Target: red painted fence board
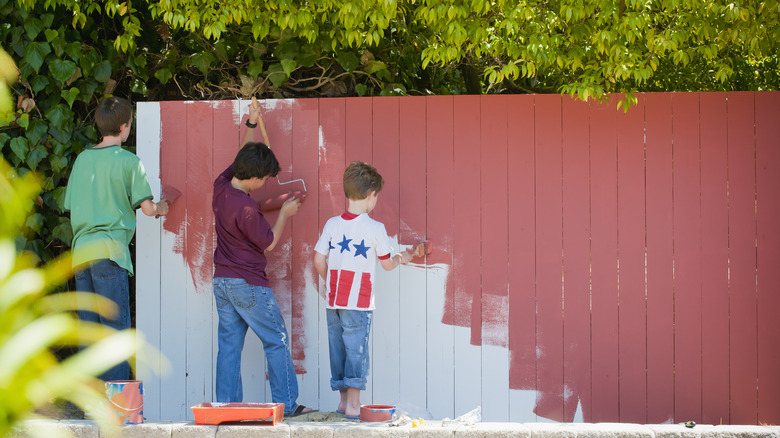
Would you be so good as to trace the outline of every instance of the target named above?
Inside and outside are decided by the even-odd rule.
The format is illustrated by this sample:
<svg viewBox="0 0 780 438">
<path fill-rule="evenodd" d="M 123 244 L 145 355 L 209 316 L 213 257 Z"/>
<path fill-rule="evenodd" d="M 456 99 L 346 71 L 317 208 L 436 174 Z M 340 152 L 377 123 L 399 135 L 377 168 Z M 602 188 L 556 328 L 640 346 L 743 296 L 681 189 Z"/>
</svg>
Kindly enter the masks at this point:
<svg viewBox="0 0 780 438">
<path fill-rule="evenodd" d="M 649 323 L 647 334 L 647 421 L 653 423 L 674 422 L 674 318 L 673 280 L 672 165 L 672 115 L 671 94 L 646 94 L 645 98 L 646 166 L 646 177 L 645 194 L 646 198 L 647 316 Z"/>
<path fill-rule="evenodd" d="M 591 212 L 591 246 L 592 358 L 592 421 L 608 421 L 619 417 L 618 287 L 617 262 L 618 227 L 617 216 L 617 152 L 616 113 L 612 105 L 591 103 L 590 108 L 591 177 L 590 186 Z"/>
<path fill-rule="evenodd" d="M 591 402 L 591 366 L 590 362 L 591 340 L 590 297 L 590 206 L 589 185 L 583 182 L 590 181 L 589 118 L 588 103 L 564 98 L 562 104 L 563 182 L 563 233 L 564 323 L 563 331 L 564 345 L 564 388 L 569 397 L 564 397 L 564 421 L 573 421 L 578 406 L 589 409 L 582 414 L 589 418 Z"/>
<path fill-rule="evenodd" d="M 317 188 L 318 174 L 317 166 L 319 133 L 318 106 L 317 101 L 309 100 L 295 100 L 292 107 L 292 117 L 293 127 L 291 135 L 293 147 L 291 180 L 302 179 L 306 185 L 307 193 L 297 215 L 290 219 L 290 228 L 292 236 L 292 253 L 291 258 L 292 280 L 292 322 L 291 331 L 293 360 L 297 372 L 301 374 L 313 371 L 306 369 L 306 359 L 305 347 L 308 340 L 317 339 L 316 333 L 308 333 L 305 329 L 305 298 L 310 292 L 307 288 L 307 278 L 317 278 L 312 259 L 312 248 L 319 235 L 318 215 L 315 211 L 318 205 L 319 192 Z"/>
<path fill-rule="evenodd" d="M 403 169 L 399 183 L 400 199 L 404 200 L 399 206 L 401 228 L 399 238 L 401 242 L 414 242 L 426 238 L 426 208 L 421 207 L 426 204 L 426 102 L 425 97 L 412 97 L 399 100 L 399 160 Z M 426 361 L 427 341 L 421 334 L 425 332 L 427 309 L 427 304 L 423 297 L 427 295 L 426 285 L 415 284 L 409 275 L 402 275 L 399 296 L 401 302 L 399 336 L 399 351 L 403 360 L 400 372 L 399 400 L 404 400 L 415 406 L 424 406 L 426 402 Z M 419 261 L 424 267 L 426 261 Z"/>
<path fill-rule="evenodd" d="M 509 378 L 509 387 L 520 390 L 537 390 L 536 303 L 535 278 L 536 264 L 535 249 L 536 221 L 535 198 L 535 150 L 534 146 L 535 104 L 535 96 L 518 96 L 509 102 L 508 113 L 508 208 L 509 227 L 507 234 L 509 242 L 509 255 L 508 262 L 512 268 L 509 272 L 509 353 L 510 357 Z M 520 414 L 522 406 L 512 404 L 513 420 L 529 420 L 531 416 Z"/>
<path fill-rule="evenodd" d="M 673 217 L 675 330 L 675 418 L 685 418 L 701 423 L 701 268 L 700 199 L 699 112 L 698 94 L 677 93 L 672 96 L 673 142 Z"/>
<path fill-rule="evenodd" d="M 701 93 L 700 98 L 701 173 L 701 276 L 702 298 L 701 308 L 702 340 L 701 345 L 702 361 L 702 421 L 711 424 L 729 423 L 729 351 L 726 340 L 729 336 L 728 241 L 728 226 L 727 133 L 726 93 Z"/>
<path fill-rule="evenodd" d="M 620 422 L 647 423 L 647 390 L 645 385 L 647 380 L 647 346 L 646 333 L 647 329 L 645 283 L 645 183 L 644 118 L 644 96 L 638 96 L 638 102 L 629 113 L 617 113 L 618 178 L 617 182 L 618 216 L 618 242 L 619 312 L 618 316 L 620 400 Z"/>
<path fill-rule="evenodd" d="M 456 177 L 453 165 L 453 147 L 455 131 L 453 112 L 453 96 L 433 96 L 426 98 L 426 174 L 427 178 L 426 221 L 427 238 L 432 241 L 436 249 L 428 258 L 428 263 L 453 266 L 454 230 L 452 217 L 455 213 L 453 203 L 454 189 L 452 183 Z M 443 303 L 435 296 L 437 279 L 427 273 L 426 309 L 428 314 L 426 330 L 429 342 L 427 344 L 427 389 L 429 394 L 438 393 L 437 398 L 428 400 L 428 410 L 435 416 L 442 416 L 451 411 L 456 394 L 456 387 L 450 384 L 454 379 L 454 354 L 452 346 L 454 342 L 454 329 L 450 325 L 454 317 L 454 290 L 450 282 L 446 282 Z M 429 323 L 439 319 L 447 326 L 443 327 Z"/>
<path fill-rule="evenodd" d="M 400 167 L 399 158 L 399 99 L 395 97 L 382 97 L 372 99 L 373 108 L 372 117 L 373 147 L 372 151 L 373 161 L 378 171 L 384 177 L 384 185 L 375 208 L 371 216 L 385 225 L 388 235 L 398 237 L 400 225 L 399 208 L 400 202 L 399 181 L 407 175 L 405 170 Z M 374 376 L 382 376 L 373 381 L 374 391 L 394 400 L 398 399 L 399 387 L 400 344 L 399 333 L 396 328 L 399 324 L 399 297 L 397 293 L 400 269 L 385 274 L 387 288 L 393 287 L 391 293 L 378 293 L 376 297 L 376 307 L 384 310 L 379 318 L 374 319 L 374 351 L 378 348 L 383 350 L 383 360 L 374 362 Z M 386 333 L 383 339 L 378 340 L 380 331 Z M 401 245 L 408 243 L 398 239 Z M 379 292 L 388 289 L 378 289 Z"/>
<path fill-rule="evenodd" d="M 780 390 L 780 375 L 777 371 L 777 365 L 780 361 L 780 350 L 777 345 L 780 334 L 780 319 L 775 311 L 780 308 L 780 294 L 777 290 L 780 286 L 780 233 L 780 205 L 777 201 L 780 189 L 780 125 L 777 118 L 780 113 L 780 92 L 760 93 L 755 96 L 756 132 L 756 195 L 758 200 L 757 217 L 757 271 L 759 276 L 757 301 L 758 339 L 758 380 L 760 384 L 758 391 L 758 420 L 771 424 L 780 424 Z"/>
<path fill-rule="evenodd" d="M 535 414 L 558 421 L 564 421 L 563 318 L 562 256 L 562 182 L 561 97 L 556 95 L 536 96 L 535 138 L 536 182 L 536 291 L 537 313 L 544 316 L 536 319 L 537 353 L 537 400 Z"/>
<path fill-rule="evenodd" d="M 471 237 L 453 239 L 453 271 L 451 275 L 453 288 L 452 324 L 457 327 L 470 327 L 469 335 L 455 341 L 453 351 L 458 364 L 454 371 L 454 379 L 464 383 L 456 388 L 455 406 L 456 412 L 467 412 L 471 409 L 475 399 L 481 397 L 482 356 L 473 353 L 474 346 L 482 346 L 482 316 L 481 283 L 482 279 L 480 235 L 482 231 L 481 216 L 481 163 L 480 158 L 482 147 L 480 141 L 482 116 L 479 96 L 468 96 L 453 101 L 453 118 L 457 131 L 453 139 L 453 170 L 456 177 L 452 183 L 453 189 L 453 206 L 455 213 L 452 218 L 454 235 Z M 473 378 L 477 374 L 480 378 Z"/>
<path fill-rule="evenodd" d="M 744 424 L 780 423 L 780 405 L 778 292 L 780 253 L 780 93 L 731 93 L 646 93 L 626 114 L 612 103 L 581 102 L 557 95 L 342 98 L 262 101 L 271 145 L 281 165 L 280 180 L 304 178 L 309 195 L 268 258 L 272 287 L 287 321 L 302 400 L 330 411 L 337 396 L 330 391 L 323 305 L 314 290 L 324 293 L 312 265 L 312 248 L 326 220 L 345 211 L 341 174 L 351 160 L 371 161 L 386 178 L 374 216 L 403 247 L 427 238 L 433 242 L 434 253 L 386 276 L 372 348 L 375 361 L 364 401 L 401 402 L 428 409 L 436 418 L 457 416 L 480 403 L 490 421 L 687 422 Z M 175 371 L 161 380 L 160 402 L 166 416 L 186 415 L 177 393 L 196 403 L 212 397 L 216 321 L 210 289 L 214 246 L 211 183 L 236 155 L 246 113 L 236 102 L 160 102 L 160 179 L 183 192 L 163 222 L 159 246 L 138 251 L 169 249 L 160 258 L 161 283 L 160 306 L 184 308 L 186 316 L 161 332 L 159 344 Z"/>
<path fill-rule="evenodd" d="M 756 275 L 756 235 L 755 166 L 754 93 L 728 93 L 728 139 L 729 223 L 730 295 L 730 398 L 731 402 L 730 421 L 736 424 L 753 424 L 757 422 L 757 378 Z"/>
</svg>

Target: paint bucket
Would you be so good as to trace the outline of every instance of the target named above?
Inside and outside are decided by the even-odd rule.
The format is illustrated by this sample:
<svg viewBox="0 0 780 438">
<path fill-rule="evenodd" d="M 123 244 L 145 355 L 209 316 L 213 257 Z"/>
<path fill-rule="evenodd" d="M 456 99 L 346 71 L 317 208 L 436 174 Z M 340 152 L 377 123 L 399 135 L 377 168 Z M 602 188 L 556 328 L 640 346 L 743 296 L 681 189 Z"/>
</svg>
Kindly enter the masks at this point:
<svg viewBox="0 0 780 438">
<path fill-rule="evenodd" d="M 139 380 L 116 380 L 105 382 L 106 394 L 109 406 L 109 415 L 112 421 L 118 424 L 139 424 L 143 423 L 143 383 Z"/>
<path fill-rule="evenodd" d="M 390 421 L 396 409 L 395 406 L 385 405 L 362 405 L 360 411 L 360 420 L 363 422 L 377 422 Z"/>
</svg>

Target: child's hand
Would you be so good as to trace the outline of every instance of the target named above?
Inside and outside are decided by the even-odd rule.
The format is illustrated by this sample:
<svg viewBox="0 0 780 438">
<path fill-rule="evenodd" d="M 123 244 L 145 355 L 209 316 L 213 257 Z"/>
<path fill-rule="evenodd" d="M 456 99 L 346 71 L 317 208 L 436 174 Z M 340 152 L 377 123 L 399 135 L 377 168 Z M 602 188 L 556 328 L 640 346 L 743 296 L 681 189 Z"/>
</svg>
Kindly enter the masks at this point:
<svg viewBox="0 0 780 438">
<path fill-rule="evenodd" d="M 407 251 L 403 251 L 399 253 L 400 259 L 400 264 L 405 265 L 406 265 L 411 261 L 413 256 Z"/>
<path fill-rule="evenodd" d="M 288 217 L 296 214 L 301 204 L 301 200 L 295 197 L 291 197 L 284 202 L 281 208 L 281 213 Z"/>
<path fill-rule="evenodd" d="M 256 124 L 261 117 L 261 108 L 256 98 L 252 96 L 252 102 L 249 107 L 249 123 Z"/>
<path fill-rule="evenodd" d="M 169 210 L 169 207 L 167 199 L 162 199 L 157 203 L 155 204 L 156 208 L 156 211 L 155 218 L 159 218 L 160 216 L 164 216 L 168 214 Z"/>
</svg>

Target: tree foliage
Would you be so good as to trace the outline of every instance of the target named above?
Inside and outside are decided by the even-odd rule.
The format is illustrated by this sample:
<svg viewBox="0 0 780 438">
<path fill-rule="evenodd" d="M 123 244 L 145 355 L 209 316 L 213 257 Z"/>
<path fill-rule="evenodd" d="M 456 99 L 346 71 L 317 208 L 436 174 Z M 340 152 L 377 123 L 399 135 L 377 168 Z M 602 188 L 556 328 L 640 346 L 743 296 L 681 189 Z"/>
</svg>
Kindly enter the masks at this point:
<svg viewBox="0 0 780 438">
<path fill-rule="evenodd" d="M 64 188 L 71 162 L 85 146 L 98 140 L 90 115 L 101 97 L 116 94 L 136 100 L 217 99 L 255 96 L 269 98 L 296 97 L 502 93 L 566 93 L 585 99 L 613 92 L 630 93 L 645 91 L 763 90 L 780 88 L 778 61 L 780 6 L 779 0 L 747 0 L 738 2 L 687 0 L 272 0 L 260 2 L 241 0 L 0 0 L 0 43 L 19 65 L 19 80 L 13 89 L 13 107 L 0 108 L 0 150 L 17 169 L 38 171 L 44 178 L 44 190 L 34 215 L 25 223 L 23 244 L 46 260 L 69 246 L 71 238 L 69 220 L 62 210 Z"/>
</svg>

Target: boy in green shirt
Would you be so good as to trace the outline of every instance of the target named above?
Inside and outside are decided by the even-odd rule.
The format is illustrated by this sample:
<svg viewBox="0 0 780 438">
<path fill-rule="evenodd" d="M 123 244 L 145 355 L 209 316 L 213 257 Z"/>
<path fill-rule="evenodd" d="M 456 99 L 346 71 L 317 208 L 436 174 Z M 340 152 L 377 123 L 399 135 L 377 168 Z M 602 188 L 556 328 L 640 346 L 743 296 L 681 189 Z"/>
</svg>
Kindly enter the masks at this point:
<svg viewBox="0 0 780 438">
<path fill-rule="evenodd" d="M 132 106 L 128 100 L 110 96 L 100 102 L 95 112 L 95 123 L 104 139 L 93 147 L 85 149 L 76 159 L 67 186 L 64 209 L 71 211 L 71 222 L 73 230 L 73 265 L 76 270 L 76 287 L 78 291 L 93 292 L 113 300 L 119 306 L 119 313 L 115 320 L 90 312 L 79 312 L 80 319 L 99 323 L 118 330 L 127 329 L 131 327 L 128 276 L 134 273 L 128 246 L 135 232 L 136 222 L 135 209 L 140 208 L 148 216 L 162 216 L 168 213 L 168 204 L 163 199 L 155 204 L 143 165 L 137 156 L 121 147 L 128 137 L 132 123 Z M 130 368 L 126 361 L 100 376 L 104 380 L 126 380 L 130 378 Z"/>
</svg>

